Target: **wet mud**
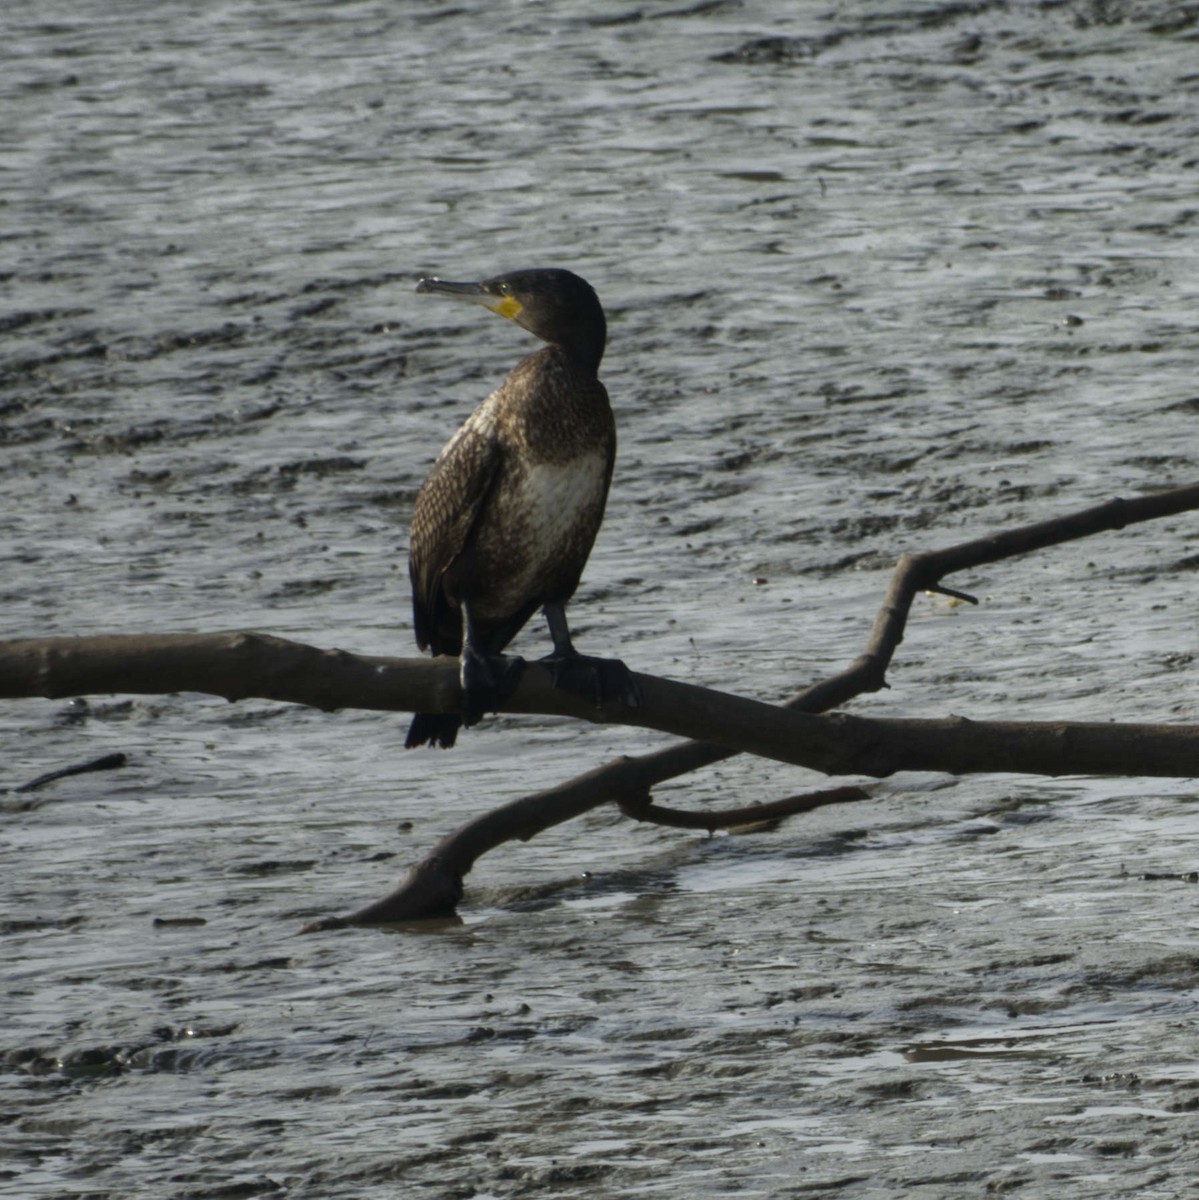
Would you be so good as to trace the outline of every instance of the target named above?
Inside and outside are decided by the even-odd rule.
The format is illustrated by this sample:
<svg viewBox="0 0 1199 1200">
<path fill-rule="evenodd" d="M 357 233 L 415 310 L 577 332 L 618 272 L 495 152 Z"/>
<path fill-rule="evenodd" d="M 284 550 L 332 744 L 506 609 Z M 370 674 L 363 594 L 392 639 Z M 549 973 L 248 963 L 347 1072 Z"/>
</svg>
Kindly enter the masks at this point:
<svg viewBox="0 0 1199 1200">
<path fill-rule="evenodd" d="M 571 266 L 596 285 L 610 316 L 606 381 L 622 439 L 608 517 L 571 613 L 581 648 L 652 672 L 774 699 L 843 666 L 860 651 L 896 556 L 1199 477 L 1195 246 L 1199 16 L 1189 5 L 1121 2 L 633 5 L 213 5 L 50 3 L 6 6 L 0 225 L 0 588 L 5 636 L 253 628 L 366 653 L 410 652 L 405 524 L 418 483 L 447 436 L 529 345 L 519 329 L 413 295 L 420 272 L 466 277 L 536 263 Z M 17 1197 L 648 1196 L 1176 1197 L 1195 1176 L 1196 849 L 1193 781 L 903 777 L 874 785 L 874 798 L 731 837 L 647 828 L 603 810 L 479 862 L 458 922 L 298 938 L 300 924 L 377 897 L 445 831 L 490 806 L 661 741 L 648 733 L 527 718 L 491 719 L 448 754 L 404 753 L 396 718 L 170 696 L 7 703 L 1 711 L 0 1195 Z M 1199 704 L 1194 642 L 1199 525 L 1180 516 L 955 578 L 981 605 L 921 600 L 885 691 L 853 711 L 897 715 L 1195 721 Z M 661 802 L 694 808 L 771 800 L 826 782 L 801 771 L 737 758 L 660 790 Z M 12 790 L 52 771 L 116 753 L 126 765 Z M 549 642 L 532 626 L 515 649 L 540 655 Z"/>
</svg>

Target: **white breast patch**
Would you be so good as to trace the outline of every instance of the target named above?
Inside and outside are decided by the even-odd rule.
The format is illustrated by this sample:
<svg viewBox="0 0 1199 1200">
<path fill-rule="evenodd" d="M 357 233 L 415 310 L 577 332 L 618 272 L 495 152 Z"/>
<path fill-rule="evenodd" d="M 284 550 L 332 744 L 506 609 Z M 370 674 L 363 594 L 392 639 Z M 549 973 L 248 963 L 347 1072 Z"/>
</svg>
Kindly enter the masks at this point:
<svg viewBox="0 0 1199 1200">
<path fill-rule="evenodd" d="M 503 505 L 505 517 L 512 521 L 504 541 L 522 547 L 518 562 L 506 562 L 499 572 L 505 578 L 498 589 L 504 597 L 498 607 L 518 604 L 534 589 L 535 583 L 569 551 L 582 549 L 585 558 L 601 516 L 607 465 L 606 454 L 596 453 L 567 463 L 522 465 L 512 494 Z"/>
<path fill-rule="evenodd" d="M 606 456 L 600 452 L 565 464 L 537 464 L 523 468 L 520 488 L 521 502 L 519 506 L 529 513 L 528 545 L 556 547 L 570 541 L 577 526 L 580 513 L 592 508 L 602 494 L 607 467 Z"/>
</svg>

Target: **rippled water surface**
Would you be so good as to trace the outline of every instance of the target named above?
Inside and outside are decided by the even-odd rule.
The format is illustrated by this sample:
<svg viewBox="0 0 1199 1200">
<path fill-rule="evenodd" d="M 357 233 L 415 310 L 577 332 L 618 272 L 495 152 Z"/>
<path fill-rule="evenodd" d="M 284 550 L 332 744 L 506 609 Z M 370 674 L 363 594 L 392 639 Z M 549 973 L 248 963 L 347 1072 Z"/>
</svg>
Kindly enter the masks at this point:
<svg viewBox="0 0 1199 1200">
<path fill-rule="evenodd" d="M 4 636 L 252 628 L 372 654 L 410 651 L 405 525 L 415 489 L 446 436 L 531 344 L 518 328 L 412 294 L 419 272 L 464 278 L 535 263 L 570 266 L 594 282 L 611 317 L 605 372 L 622 439 L 608 518 L 572 611 L 581 645 L 651 672 L 775 699 L 843 665 L 861 649 L 895 556 L 1198 477 L 1199 11 L 1167 2 L 645 3 L 282 4 L 13 0 L 0 11 L 0 387 Z M 645 732 L 524 718 L 490 720 L 450 754 L 403 753 L 400 719 L 173 696 L 5 703 L 0 728 L 6 784 L 107 752 L 127 753 L 127 768 L 1 797 L 0 1195 L 19 1197 L 967 1196 L 1178 1196 L 1194 1179 L 1199 1078 L 1195 788 L 1190 781 L 897 777 L 865 804 L 824 809 L 768 833 L 710 838 L 636 825 L 605 809 L 479 862 L 457 925 L 297 937 L 303 921 L 377 897 L 443 833 L 486 807 L 662 741 Z M 984 601 L 976 610 L 921 600 L 886 691 L 853 706 L 875 714 L 1195 721 L 1197 522 L 1186 515 L 955 578 Z M 686 808 L 777 799 L 815 783 L 808 772 L 738 758 L 660 791 Z M 531 627 L 517 645 L 542 654 L 544 633 Z"/>
</svg>

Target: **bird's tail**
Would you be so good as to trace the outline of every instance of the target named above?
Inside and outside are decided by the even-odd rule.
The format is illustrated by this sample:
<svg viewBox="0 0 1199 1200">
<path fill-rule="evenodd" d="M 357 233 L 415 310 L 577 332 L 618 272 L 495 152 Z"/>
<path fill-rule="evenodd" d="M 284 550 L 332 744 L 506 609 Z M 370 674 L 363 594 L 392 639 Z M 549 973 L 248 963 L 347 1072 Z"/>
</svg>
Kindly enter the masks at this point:
<svg viewBox="0 0 1199 1200">
<path fill-rule="evenodd" d="M 439 746 L 444 749 L 453 748 L 462 720 L 461 714 L 445 713 L 433 714 L 419 713 L 414 716 L 408 731 L 404 747 L 409 749 L 418 747 L 422 745 Z"/>
</svg>

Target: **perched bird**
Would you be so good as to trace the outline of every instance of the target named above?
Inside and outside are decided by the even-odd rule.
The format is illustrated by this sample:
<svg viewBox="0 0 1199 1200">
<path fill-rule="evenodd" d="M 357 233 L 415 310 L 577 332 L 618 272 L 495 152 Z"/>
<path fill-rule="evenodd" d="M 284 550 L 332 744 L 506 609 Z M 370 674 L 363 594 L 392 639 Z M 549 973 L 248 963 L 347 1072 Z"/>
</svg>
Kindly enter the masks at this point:
<svg viewBox="0 0 1199 1200">
<path fill-rule="evenodd" d="M 580 656 L 572 644 L 563 606 L 574 594 L 602 520 L 615 457 L 615 424 L 605 388 L 596 376 L 606 344 L 606 319 L 594 290 L 581 277 L 562 269 L 530 269 L 467 284 L 422 278 L 416 292 L 473 301 L 515 322 L 548 344 L 521 360 L 445 445 L 415 500 L 409 558 L 416 642 L 436 655 L 460 655 L 463 714 L 416 714 L 405 744 L 453 746 L 461 724 L 475 724 L 485 711 L 495 711 L 520 683 L 525 660 L 500 654 L 539 607 L 544 610 L 555 651 L 543 660 L 557 685 L 600 703 L 615 700 L 634 707 L 641 699 L 634 675 L 619 661 Z"/>
</svg>

